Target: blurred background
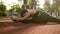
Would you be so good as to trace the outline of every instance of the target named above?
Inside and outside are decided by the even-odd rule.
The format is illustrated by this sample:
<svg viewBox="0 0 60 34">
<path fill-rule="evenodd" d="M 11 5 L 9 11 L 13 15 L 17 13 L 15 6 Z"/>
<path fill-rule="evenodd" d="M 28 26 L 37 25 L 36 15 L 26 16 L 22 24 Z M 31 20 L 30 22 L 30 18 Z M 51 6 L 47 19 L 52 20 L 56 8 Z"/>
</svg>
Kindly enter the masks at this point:
<svg viewBox="0 0 60 34">
<path fill-rule="evenodd" d="M 23 9 L 32 9 L 41 10 L 48 13 L 52 16 L 60 19 L 60 0 L 0 0 L 0 17 L 4 17 L 8 18 L 15 15 L 19 17 L 20 17 L 20 11 Z"/>
</svg>

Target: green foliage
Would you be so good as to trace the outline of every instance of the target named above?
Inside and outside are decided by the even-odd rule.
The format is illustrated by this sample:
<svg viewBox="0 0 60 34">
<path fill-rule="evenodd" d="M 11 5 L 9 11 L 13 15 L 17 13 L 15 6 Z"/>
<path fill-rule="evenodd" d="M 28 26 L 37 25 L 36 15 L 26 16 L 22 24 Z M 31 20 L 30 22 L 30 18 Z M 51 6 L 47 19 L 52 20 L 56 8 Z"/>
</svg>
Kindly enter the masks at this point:
<svg viewBox="0 0 60 34">
<path fill-rule="evenodd" d="M 22 8 L 21 7 L 21 6 L 17 4 L 12 6 L 11 5 L 10 13 L 12 13 L 12 11 L 15 15 L 20 16 L 20 12 Z"/>
<path fill-rule="evenodd" d="M 6 16 L 6 7 L 1 1 L 0 8 L 0 16 Z"/>
<path fill-rule="evenodd" d="M 6 6 L 4 5 L 0 5 L 0 11 L 6 11 Z"/>
<path fill-rule="evenodd" d="M 26 9 L 36 9 L 37 1 L 35 0 L 25 0 L 23 1 Z M 24 8 L 24 7 L 23 6 L 23 8 Z"/>
</svg>

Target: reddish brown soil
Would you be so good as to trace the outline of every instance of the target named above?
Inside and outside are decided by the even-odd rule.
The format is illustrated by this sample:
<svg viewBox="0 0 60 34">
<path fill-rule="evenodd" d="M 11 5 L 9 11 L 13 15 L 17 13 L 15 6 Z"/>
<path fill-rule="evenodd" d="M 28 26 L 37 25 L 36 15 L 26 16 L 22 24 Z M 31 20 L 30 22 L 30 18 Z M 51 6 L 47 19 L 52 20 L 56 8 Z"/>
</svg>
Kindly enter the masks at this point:
<svg viewBox="0 0 60 34">
<path fill-rule="evenodd" d="M 60 24 L 56 24 L 54 25 L 52 24 L 53 25 L 43 24 L 45 25 L 37 24 L 27 24 L 17 23 L 13 23 L 13 21 L 9 19 L 5 20 L 0 20 L 0 34 L 60 34 Z"/>
</svg>

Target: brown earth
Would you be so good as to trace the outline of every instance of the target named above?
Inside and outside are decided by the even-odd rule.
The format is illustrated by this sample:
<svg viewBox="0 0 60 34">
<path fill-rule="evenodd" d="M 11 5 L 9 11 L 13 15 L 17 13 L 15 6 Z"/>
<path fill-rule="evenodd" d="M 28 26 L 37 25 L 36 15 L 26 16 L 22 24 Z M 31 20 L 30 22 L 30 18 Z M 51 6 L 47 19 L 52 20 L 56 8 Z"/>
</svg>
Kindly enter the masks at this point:
<svg viewBox="0 0 60 34">
<path fill-rule="evenodd" d="M 10 19 L 5 20 L 4 18 L 4 20 L 0 20 L 0 34 L 60 34 L 60 24 L 28 24 L 16 23 L 12 23 L 14 22 Z"/>
</svg>

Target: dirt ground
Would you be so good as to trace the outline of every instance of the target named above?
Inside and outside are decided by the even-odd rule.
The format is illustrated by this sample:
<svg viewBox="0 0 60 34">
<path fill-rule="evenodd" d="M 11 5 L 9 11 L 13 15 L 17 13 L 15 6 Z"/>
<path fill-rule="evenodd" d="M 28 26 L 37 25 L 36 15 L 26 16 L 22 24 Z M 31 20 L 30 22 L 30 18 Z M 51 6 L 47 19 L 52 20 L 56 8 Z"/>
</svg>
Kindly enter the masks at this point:
<svg viewBox="0 0 60 34">
<path fill-rule="evenodd" d="M 13 21 L 11 20 L 0 20 L 0 34 L 60 34 L 60 24 L 27 24 L 17 23 L 13 23 Z"/>
</svg>

